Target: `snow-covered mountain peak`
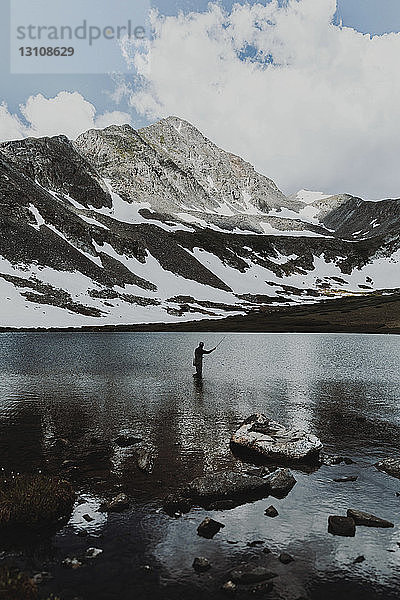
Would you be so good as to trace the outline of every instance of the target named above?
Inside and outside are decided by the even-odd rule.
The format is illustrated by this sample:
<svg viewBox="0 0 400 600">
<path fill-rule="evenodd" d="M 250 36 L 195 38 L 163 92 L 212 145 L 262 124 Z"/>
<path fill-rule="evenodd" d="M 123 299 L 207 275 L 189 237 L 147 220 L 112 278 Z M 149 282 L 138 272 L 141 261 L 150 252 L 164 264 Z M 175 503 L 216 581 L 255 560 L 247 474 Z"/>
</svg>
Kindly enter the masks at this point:
<svg viewBox="0 0 400 600">
<path fill-rule="evenodd" d="M 347 195 L 330 196 L 304 190 L 287 199 L 273 182 L 240 157 L 219 148 L 192 125 L 177 117 L 170 117 L 136 132 L 129 124 L 88 131 L 73 142 L 64 137 L 29 139 L 0 144 L 0 325 L 77 325 L 190 320 L 252 311 L 273 304 L 314 302 L 317 298 L 360 293 L 388 287 L 400 287 L 398 263 L 400 259 L 400 200 L 389 200 L 373 203 Z"/>
</svg>

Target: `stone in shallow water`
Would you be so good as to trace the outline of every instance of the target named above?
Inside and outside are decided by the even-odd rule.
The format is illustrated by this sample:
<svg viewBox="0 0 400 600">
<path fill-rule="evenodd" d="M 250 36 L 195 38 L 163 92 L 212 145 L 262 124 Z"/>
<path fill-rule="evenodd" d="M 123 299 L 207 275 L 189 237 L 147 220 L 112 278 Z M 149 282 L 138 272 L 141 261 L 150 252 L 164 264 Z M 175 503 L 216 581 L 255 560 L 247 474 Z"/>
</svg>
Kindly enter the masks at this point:
<svg viewBox="0 0 400 600">
<path fill-rule="evenodd" d="M 323 447 L 321 441 L 315 436 L 298 429 L 287 429 L 282 425 L 269 419 L 264 414 L 255 414 L 246 419 L 235 433 L 231 437 L 231 444 L 232 448 L 251 454 L 282 463 L 302 462 L 307 463 L 318 463 L 320 453 Z"/>
<path fill-rule="evenodd" d="M 279 514 L 276 508 L 272 505 L 265 510 L 265 515 L 273 518 L 279 515 Z"/>
<path fill-rule="evenodd" d="M 328 530 L 330 534 L 341 536 L 354 537 L 355 535 L 356 527 L 354 519 L 350 517 L 340 516 L 333 515 L 335 516 L 329 516 L 328 523 Z"/>
<path fill-rule="evenodd" d="M 155 451 L 153 448 L 145 447 L 140 447 L 135 451 L 137 465 L 140 470 L 145 473 L 148 474 L 152 473 L 154 467 L 155 459 Z"/>
<path fill-rule="evenodd" d="M 164 499 L 163 503 L 163 507 L 166 513 L 171 516 L 175 516 L 180 514 L 189 512 L 193 505 L 193 499 L 185 495 L 185 490 L 178 490 L 175 492 L 170 494 Z"/>
<path fill-rule="evenodd" d="M 286 496 L 291 490 L 297 482 L 292 474 L 289 469 L 284 469 L 280 468 L 275 471 L 265 479 L 269 486 L 269 493 L 273 496 L 278 498 L 282 498 Z"/>
<path fill-rule="evenodd" d="M 384 471 L 388 474 L 396 478 L 400 479 L 400 459 L 386 458 L 376 463 L 375 467 L 379 470 Z"/>
<path fill-rule="evenodd" d="M 120 493 L 109 502 L 105 503 L 102 508 L 105 512 L 121 512 L 129 507 L 129 500 L 126 494 Z"/>
<path fill-rule="evenodd" d="M 198 527 L 197 530 L 199 536 L 209 539 L 213 538 L 220 530 L 221 528 L 225 527 L 225 525 L 210 518 L 211 517 L 206 517 Z"/>
<path fill-rule="evenodd" d="M 347 516 L 352 518 L 357 526 L 362 526 L 384 528 L 390 528 L 394 527 L 394 524 L 388 521 L 375 516 L 371 514 L 354 509 L 347 509 Z"/>
<path fill-rule="evenodd" d="M 353 482 L 357 481 L 358 477 L 359 476 L 344 476 L 342 477 L 334 478 L 334 482 Z"/>
<path fill-rule="evenodd" d="M 75 557 L 71 559 L 72 558 L 67 557 L 62 561 L 62 565 L 67 568 L 75 570 L 81 567 L 82 566 L 82 562 L 80 561 Z"/>
<path fill-rule="evenodd" d="M 230 576 L 232 581 L 237 584 L 241 584 L 245 585 L 254 583 L 258 583 L 269 580 L 276 577 L 276 573 L 265 567 L 261 566 L 255 566 L 249 563 L 250 564 L 244 564 L 237 567 L 231 571 Z"/>
<path fill-rule="evenodd" d="M 353 564 L 359 564 L 365 561 L 365 557 L 364 555 L 360 555 L 354 559 Z"/>
<path fill-rule="evenodd" d="M 200 572 L 204 572 L 210 569 L 211 568 L 211 564 L 206 557 L 196 557 L 193 562 L 193 567 L 195 571 Z"/>
<path fill-rule="evenodd" d="M 115 443 L 117 445 L 122 448 L 130 447 L 131 446 L 139 443 L 142 442 L 142 438 L 137 436 L 129 435 L 125 435 L 121 434 L 116 438 Z"/>
<path fill-rule="evenodd" d="M 355 464 L 353 460 L 351 458 L 342 456 L 340 455 L 328 455 L 322 452 L 321 455 L 321 463 L 328 466 L 337 465 L 344 463 L 348 465 L 353 464 Z"/>
<path fill-rule="evenodd" d="M 294 558 L 290 555 L 286 553 L 281 553 L 279 556 L 279 561 L 284 564 L 288 564 L 294 561 Z"/>
<path fill-rule="evenodd" d="M 237 587 L 235 583 L 230 580 L 223 584 L 221 588 L 223 592 L 224 592 L 227 594 L 234 594 L 236 591 Z"/>
<path fill-rule="evenodd" d="M 85 558 L 89 559 L 93 559 L 98 557 L 99 556 L 104 552 L 102 551 L 104 550 L 92 547 L 87 549 L 85 554 Z"/>
<path fill-rule="evenodd" d="M 255 497 L 264 497 L 268 495 L 270 490 L 270 486 L 266 478 L 262 478 L 257 476 L 249 476 L 236 472 L 230 471 L 226 472 L 214 473 L 196 478 L 188 486 L 187 491 L 187 495 L 195 499 L 201 503 L 214 501 L 227 500 L 252 499 Z"/>
</svg>

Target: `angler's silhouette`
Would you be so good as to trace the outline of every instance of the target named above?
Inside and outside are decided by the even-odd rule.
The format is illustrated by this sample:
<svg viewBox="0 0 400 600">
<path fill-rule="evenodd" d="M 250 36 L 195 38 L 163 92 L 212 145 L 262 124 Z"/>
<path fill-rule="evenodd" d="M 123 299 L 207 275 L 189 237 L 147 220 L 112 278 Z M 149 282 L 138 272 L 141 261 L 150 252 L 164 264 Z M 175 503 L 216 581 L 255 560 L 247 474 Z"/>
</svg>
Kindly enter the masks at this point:
<svg viewBox="0 0 400 600">
<path fill-rule="evenodd" d="M 195 366 L 196 370 L 194 377 L 201 379 L 202 377 L 203 359 L 203 355 L 212 353 L 216 348 L 216 347 L 209 350 L 204 350 L 204 343 L 200 342 L 198 346 L 195 350 L 194 353 L 193 366 Z"/>
</svg>

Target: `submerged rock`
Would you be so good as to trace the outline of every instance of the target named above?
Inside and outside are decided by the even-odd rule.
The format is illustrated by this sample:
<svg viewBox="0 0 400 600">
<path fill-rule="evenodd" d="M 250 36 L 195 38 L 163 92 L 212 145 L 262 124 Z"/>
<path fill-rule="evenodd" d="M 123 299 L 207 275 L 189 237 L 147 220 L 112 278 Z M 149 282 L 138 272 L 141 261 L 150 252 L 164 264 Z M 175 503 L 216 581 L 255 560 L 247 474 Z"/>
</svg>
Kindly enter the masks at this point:
<svg viewBox="0 0 400 600">
<path fill-rule="evenodd" d="M 359 564 L 365 561 L 365 557 L 364 555 L 360 555 L 354 559 L 353 564 Z"/>
<path fill-rule="evenodd" d="M 170 494 L 164 499 L 163 503 L 163 507 L 166 513 L 171 516 L 178 516 L 183 513 L 188 513 L 194 504 L 194 500 L 186 495 L 186 490 L 179 490 L 175 492 Z"/>
<path fill-rule="evenodd" d="M 182 488 L 166 497 L 163 503 L 164 510 L 170 515 L 189 512 L 192 506 L 197 505 L 204 507 L 210 510 L 228 510 L 246 502 L 272 495 L 279 498 L 285 497 L 296 483 L 295 479 L 288 469 L 278 468 L 265 478 L 252 475 L 247 475 L 233 471 L 214 473 L 195 478 L 187 487 Z"/>
<path fill-rule="evenodd" d="M 347 509 L 347 516 L 352 518 L 357 526 L 362 526 L 384 528 L 390 528 L 394 527 L 394 524 L 388 521 L 375 516 L 371 514 L 354 509 Z"/>
<path fill-rule="evenodd" d="M 121 512 L 129 507 L 129 501 L 127 495 L 123 493 L 120 493 L 109 502 L 102 505 L 102 510 L 106 512 Z"/>
<path fill-rule="evenodd" d="M 193 567 L 195 571 L 200 572 L 204 572 L 210 569 L 211 568 L 211 564 L 206 557 L 196 557 L 193 562 Z"/>
<path fill-rule="evenodd" d="M 129 447 L 137 444 L 141 442 L 142 442 L 142 438 L 136 436 L 130 435 L 126 435 L 120 434 L 115 440 L 115 444 L 120 447 L 123 448 Z"/>
<path fill-rule="evenodd" d="M 291 490 L 297 482 L 292 474 L 289 469 L 284 469 L 280 468 L 275 471 L 265 479 L 269 486 L 269 493 L 273 496 L 278 498 L 282 498 L 286 496 Z"/>
<path fill-rule="evenodd" d="M 81 567 L 83 563 L 76 558 L 77 557 L 71 558 L 67 557 L 62 561 L 62 565 L 66 568 L 67 568 L 75 570 Z"/>
<path fill-rule="evenodd" d="M 354 462 L 351 458 L 342 456 L 340 455 L 328 455 L 324 453 L 321 453 L 321 463 L 328 466 L 337 465 L 344 463 L 348 465 L 353 464 L 354 464 Z"/>
<path fill-rule="evenodd" d="M 281 553 L 279 556 L 279 561 L 283 564 L 288 564 L 294 561 L 294 558 L 290 555 L 286 553 Z"/>
<path fill-rule="evenodd" d="M 155 460 L 155 449 L 146 447 L 141 447 L 136 450 L 136 460 L 138 468 L 143 472 L 149 474 L 153 471 Z"/>
<path fill-rule="evenodd" d="M 199 536 L 209 539 L 213 538 L 220 530 L 220 529 L 225 527 L 225 525 L 210 518 L 206 517 L 198 527 L 197 530 Z"/>
<path fill-rule="evenodd" d="M 376 463 L 376 469 L 383 471 L 392 476 L 396 478 L 400 479 L 400 459 L 386 458 Z"/>
<path fill-rule="evenodd" d="M 256 566 L 250 563 L 246 563 L 237 567 L 231 571 L 230 576 L 231 579 L 234 583 L 244 585 L 263 582 L 271 579 L 276 577 L 276 573 L 273 572 L 268 568 L 261 566 Z"/>
<path fill-rule="evenodd" d="M 338 516 L 329 516 L 328 523 L 328 530 L 331 534 L 340 536 L 355 537 L 356 525 L 354 520 L 352 517 Z"/>
<path fill-rule="evenodd" d="M 102 551 L 104 550 L 92 547 L 86 550 L 85 557 L 87 559 L 92 559 L 96 558 L 104 552 Z"/>
<path fill-rule="evenodd" d="M 247 545 L 249 547 L 256 547 L 260 546 L 264 544 L 264 541 L 262 540 L 253 540 L 252 542 L 248 542 Z"/>
<path fill-rule="evenodd" d="M 353 482 L 357 481 L 358 477 L 359 476 L 341 476 L 343 477 L 334 478 L 334 482 Z"/>
<path fill-rule="evenodd" d="M 236 591 L 237 587 L 235 583 L 233 581 L 229 580 L 223 584 L 221 588 L 221 590 L 227 594 L 234 594 Z"/>
<path fill-rule="evenodd" d="M 300 462 L 309 463 L 318 463 L 320 453 L 323 447 L 321 441 L 315 436 L 299 429 L 287 429 L 282 425 L 269 419 L 264 414 L 254 414 L 245 420 L 240 427 L 231 437 L 231 444 L 232 448 L 263 457 L 269 460 L 284 463 Z"/>
<path fill-rule="evenodd" d="M 195 479 L 188 485 L 187 491 L 187 495 L 202 504 L 214 501 L 252 499 L 258 497 L 264 497 L 268 495 L 271 487 L 268 479 L 255 476 L 248 476 L 241 473 L 233 472 L 229 471 L 209 474 Z"/>
</svg>

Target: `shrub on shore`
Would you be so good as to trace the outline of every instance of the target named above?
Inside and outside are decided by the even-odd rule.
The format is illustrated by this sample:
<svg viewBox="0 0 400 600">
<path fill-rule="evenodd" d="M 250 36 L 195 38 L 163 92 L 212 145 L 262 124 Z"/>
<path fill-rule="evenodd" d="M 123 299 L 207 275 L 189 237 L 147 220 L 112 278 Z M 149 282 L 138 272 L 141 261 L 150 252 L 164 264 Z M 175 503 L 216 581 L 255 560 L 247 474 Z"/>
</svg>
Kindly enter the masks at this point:
<svg viewBox="0 0 400 600">
<path fill-rule="evenodd" d="M 0 528 L 22 527 L 26 528 L 51 527 L 60 519 L 69 515 L 73 506 L 75 495 L 70 483 L 58 477 L 53 477 L 40 474 L 25 474 L 5 478 L 0 483 Z"/>
<path fill-rule="evenodd" d="M 33 580 L 25 573 L 22 572 L 17 569 L 10 568 L 9 566 L 0 566 L 0 600 L 39 600 L 39 595 L 37 587 Z M 60 600 L 60 598 L 52 595 L 47 598 L 47 600 Z"/>
<path fill-rule="evenodd" d="M 36 600 L 38 596 L 37 588 L 34 582 L 26 574 L 10 568 L 6 566 L 0 567 L 0 598 L 4 598 L 8 600 Z"/>
</svg>

